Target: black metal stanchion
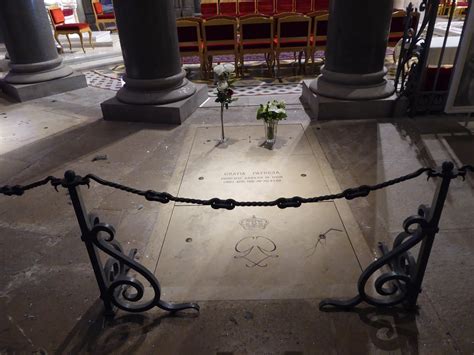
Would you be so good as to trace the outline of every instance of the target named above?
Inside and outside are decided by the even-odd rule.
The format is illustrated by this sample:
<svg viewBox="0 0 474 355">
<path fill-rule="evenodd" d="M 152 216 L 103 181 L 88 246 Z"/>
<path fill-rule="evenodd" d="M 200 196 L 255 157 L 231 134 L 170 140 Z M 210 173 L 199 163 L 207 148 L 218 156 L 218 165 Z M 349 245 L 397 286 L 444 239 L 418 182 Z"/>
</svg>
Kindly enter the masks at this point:
<svg viewBox="0 0 474 355">
<path fill-rule="evenodd" d="M 383 256 L 372 263 L 364 270 L 358 281 L 358 295 L 351 299 L 346 300 L 326 299 L 320 302 L 320 310 L 332 307 L 342 309 L 350 309 L 363 302 L 379 307 L 384 307 L 402 304 L 408 309 L 412 309 L 416 307 L 418 296 L 421 291 L 421 287 L 435 237 L 439 229 L 439 223 L 451 180 L 459 176 L 464 176 L 465 172 L 455 169 L 453 163 L 445 162 L 440 169 L 429 172 L 429 177 L 441 177 L 434 195 L 431 208 L 421 204 L 417 215 L 409 217 L 404 221 L 403 226 L 404 231 L 397 236 L 393 244 L 393 248 L 390 251 L 384 243 L 378 243 Z M 373 286 L 380 297 L 376 298 L 368 294 L 366 290 L 369 279 L 377 272 L 383 273 L 375 279 Z M 421 241 L 421 246 L 416 260 L 409 251 Z M 382 271 L 385 267 L 389 268 L 387 272 Z"/>
<path fill-rule="evenodd" d="M 320 310 L 332 307 L 338 309 L 350 309 L 363 302 L 378 307 L 387 307 L 401 304 L 408 309 L 415 309 L 436 234 L 439 230 L 439 223 L 451 181 L 458 177 L 464 177 L 469 172 L 474 172 L 474 166 L 468 164 L 456 170 L 453 163 L 445 161 L 439 169 L 421 168 L 409 174 L 370 186 L 366 185 L 347 189 L 339 193 L 305 198 L 297 196 L 289 198 L 282 197 L 271 201 L 239 201 L 231 199 L 214 198 L 206 200 L 174 196 L 166 192 L 159 192 L 152 190 L 142 190 L 105 180 L 93 174 L 89 174 L 83 177 L 77 175 L 72 171 L 67 171 L 63 179 L 50 176 L 27 185 L 0 186 L 0 194 L 8 196 L 21 196 L 26 191 L 48 184 L 55 187 L 62 186 L 68 190 L 81 231 L 81 239 L 85 243 L 104 305 L 106 315 L 114 315 L 115 307 L 130 312 L 143 312 L 155 307 L 170 311 L 178 311 L 188 309 L 200 310 L 196 303 L 173 304 L 161 300 L 161 286 L 152 272 L 136 261 L 137 249 L 132 249 L 127 256 L 118 241 L 114 240 L 115 232 L 113 226 L 100 222 L 98 217 L 88 214 L 80 192 L 80 185 L 89 185 L 90 181 L 128 193 L 140 196 L 147 200 L 165 204 L 171 201 L 196 205 L 208 206 L 214 209 L 224 209 L 231 210 L 237 207 L 260 207 L 297 208 L 304 204 L 340 199 L 353 199 L 367 196 L 372 192 L 414 179 L 426 173 L 431 177 L 442 178 L 439 182 L 430 207 L 421 204 L 417 215 L 407 218 L 403 224 L 404 231 L 396 237 L 391 250 L 383 243 L 378 243 L 383 256 L 371 263 L 361 274 L 358 281 L 358 293 L 354 298 L 345 300 L 327 299 L 320 302 Z M 145 286 L 134 276 L 128 275 L 131 270 L 146 280 L 154 293 L 151 299 L 144 300 Z M 420 247 L 416 259 L 409 251 L 419 243 Z M 375 277 L 373 284 L 374 292 L 367 292 L 368 280 Z M 103 264 L 100 251 L 108 255 L 107 261 Z"/>
<path fill-rule="evenodd" d="M 72 171 L 67 171 L 61 185 L 68 189 L 69 193 L 81 231 L 81 239 L 85 243 L 100 291 L 100 296 L 104 303 L 106 315 L 111 316 L 115 314 L 115 307 L 131 312 L 143 312 L 156 306 L 167 311 L 178 311 L 188 309 L 199 310 L 199 306 L 194 303 L 173 304 L 161 300 L 161 287 L 154 274 L 135 260 L 137 249 L 131 249 L 128 256 L 124 254 L 120 243 L 114 239 L 115 233 L 113 226 L 100 222 L 99 218 L 87 212 L 80 191 L 80 185 L 88 185 L 89 179 L 78 176 Z M 145 278 L 149 283 L 154 292 L 153 299 L 141 303 L 145 293 L 145 287 L 137 278 L 127 275 L 131 269 Z M 104 267 L 99 254 L 100 250 L 111 256 L 106 262 Z"/>
</svg>

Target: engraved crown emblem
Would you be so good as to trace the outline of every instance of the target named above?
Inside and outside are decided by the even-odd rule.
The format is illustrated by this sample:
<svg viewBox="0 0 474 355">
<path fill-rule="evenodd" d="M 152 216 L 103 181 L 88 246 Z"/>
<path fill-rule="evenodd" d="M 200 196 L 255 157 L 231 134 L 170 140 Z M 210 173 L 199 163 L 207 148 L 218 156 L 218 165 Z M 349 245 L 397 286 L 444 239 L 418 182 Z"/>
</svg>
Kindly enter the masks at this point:
<svg viewBox="0 0 474 355">
<path fill-rule="evenodd" d="M 257 218 L 255 215 L 250 218 L 244 219 L 239 222 L 243 229 L 248 230 L 262 230 L 266 228 L 266 226 L 270 223 L 265 219 L 261 218 Z"/>
</svg>

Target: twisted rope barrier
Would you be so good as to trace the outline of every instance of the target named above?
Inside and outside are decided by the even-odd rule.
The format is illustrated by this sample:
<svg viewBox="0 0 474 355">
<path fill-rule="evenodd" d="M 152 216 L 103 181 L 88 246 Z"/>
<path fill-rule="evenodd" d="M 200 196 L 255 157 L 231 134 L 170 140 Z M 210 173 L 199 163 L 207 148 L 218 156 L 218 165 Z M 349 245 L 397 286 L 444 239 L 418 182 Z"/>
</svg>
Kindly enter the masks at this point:
<svg viewBox="0 0 474 355">
<path fill-rule="evenodd" d="M 60 186 L 67 189 L 81 230 L 81 240 L 85 243 L 104 305 L 106 315 L 113 316 L 116 308 L 131 312 L 143 312 L 155 307 L 172 312 L 190 309 L 199 311 L 199 305 L 195 303 L 169 303 L 161 299 L 161 287 L 158 280 L 152 272 L 135 260 L 137 249 L 131 249 L 127 255 L 116 238 L 113 226 L 101 222 L 98 217 L 88 213 L 81 196 L 80 185 L 89 186 L 91 181 L 112 188 L 143 197 L 148 200 L 165 204 L 171 201 L 199 205 L 210 206 L 215 209 L 224 209 L 231 210 L 237 207 L 271 207 L 276 206 L 282 209 L 290 207 L 296 208 L 307 203 L 313 203 L 344 198 L 348 200 L 367 196 L 372 192 L 414 179 L 426 173 L 428 178 L 439 177 L 438 185 L 431 206 L 420 205 L 417 214 L 406 219 L 403 224 L 403 231 L 395 239 L 391 250 L 384 243 L 378 243 L 382 256 L 367 266 L 361 274 L 357 283 L 358 294 L 353 298 L 344 300 L 332 299 L 325 299 L 320 302 L 321 311 L 329 307 L 341 309 L 350 309 L 363 302 L 379 307 L 388 307 L 401 304 L 408 309 L 415 309 L 435 236 L 439 230 L 439 223 L 451 180 L 461 176 L 464 180 L 467 172 L 474 172 L 474 165 L 465 165 L 457 169 L 452 162 L 446 162 L 437 168 L 421 168 L 409 174 L 374 185 L 362 185 L 358 187 L 346 189 L 339 193 L 305 198 L 297 196 L 289 198 L 282 197 L 268 201 L 239 201 L 232 199 L 212 198 L 208 200 L 174 196 L 166 192 L 139 189 L 103 179 L 93 174 L 88 174 L 82 177 L 71 171 L 66 171 L 63 179 L 52 176 L 24 185 L 0 186 L 0 194 L 8 196 L 20 196 L 30 190 L 49 184 L 57 190 Z M 153 290 L 153 298 L 144 301 L 145 287 L 136 277 L 129 274 L 130 269 L 147 280 Z M 386 268 L 391 269 L 376 278 L 373 285 L 378 297 L 374 297 L 366 289 L 369 279 Z M 421 244 L 416 259 L 410 252 L 417 244 Z M 103 264 L 99 250 L 110 257 Z"/>
<path fill-rule="evenodd" d="M 93 174 L 88 174 L 83 177 L 76 175 L 71 171 L 66 171 L 64 179 L 52 176 L 49 176 L 35 182 L 25 185 L 5 185 L 0 188 L 0 194 L 11 196 L 21 196 L 27 191 L 50 183 L 56 190 L 58 186 L 68 187 L 71 183 L 75 185 L 89 185 L 91 180 L 101 185 L 109 187 L 133 194 L 141 196 L 150 201 L 163 203 L 167 203 L 171 201 L 175 202 L 199 205 L 210 206 L 215 209 L 226 209 L 231 210 L 237 207 L 272 207 L 276 206 L 282 209 L 290 207 L 296 208 L 307 203 L 314 203 L 345 198 L 347 200 L 368 196 L 371 192 L 386 188 L 394 185 L 414 179 L 426 173 L 428 177 L 428 179 L 439 175 L 435 169 L 425 167 L 408 174 L 374 185 L 363 185 L 356 187 L 346 189 L 339 193 L 306 198 L 298 196 L 290 197 L 281 197 L 273 200 L 265 201 L 240 201 L 233 199 L 222 199 L 217 197 L 209 199 L 200 199 L 175 196 L 166 192 L 160 192 L 153 190 L 142 190 L 107 180 Z M 468 171 L 474 172 L 474 166 L 470 165 L 465 165 L 458 169 L 458 176 L 464 177 Z"/>
</svg>

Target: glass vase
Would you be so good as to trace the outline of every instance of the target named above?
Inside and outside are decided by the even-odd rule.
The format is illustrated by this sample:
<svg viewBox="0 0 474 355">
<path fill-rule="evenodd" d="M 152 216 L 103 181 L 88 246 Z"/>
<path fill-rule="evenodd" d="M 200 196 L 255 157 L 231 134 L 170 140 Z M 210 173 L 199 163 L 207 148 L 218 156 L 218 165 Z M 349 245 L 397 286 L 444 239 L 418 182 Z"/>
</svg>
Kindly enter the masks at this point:
<svg viewBox="0 0 474 355">
<path fill-rule="evenodd" d="M 273 145 L 276 141 L 278 122 L 279 121 L 272 120 L 267 121 L 264 122 L 265 136 L 265 144 L 268 145 Z"/>
</svg>

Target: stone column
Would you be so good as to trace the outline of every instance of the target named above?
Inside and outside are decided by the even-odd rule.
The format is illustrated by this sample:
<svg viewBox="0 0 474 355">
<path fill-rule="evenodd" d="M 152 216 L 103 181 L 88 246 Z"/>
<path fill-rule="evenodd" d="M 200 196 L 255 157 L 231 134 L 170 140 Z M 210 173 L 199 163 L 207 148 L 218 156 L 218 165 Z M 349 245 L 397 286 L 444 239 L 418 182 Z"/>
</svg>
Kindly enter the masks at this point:
<svg viewBox="0 0 474 355">
<path fill-rule="evenodd" d="M 44 3 L 42 0 L 35 0 L 31 1 L 21 0 L 2 0 L 0 3 L 0 24 L 4 33 L 5 39 L 5 44 L 11 59 L 9 72 L 4 79 L 7 83 L 22 84 L 31 83 L 64 77 L 72 73 L 72 69 L 62 65 L 62 58 L 59 57 L 54 42 Z"/>
<path fill-rule="evenodd" d="M 200 14 L 201 12 L 201 0 L 194 0 L 194 13 L 196 14 Z"/>
<path fill-rule="evenodd" d="M 310 88 L 316 95 L 343 100 L 366 100 L 379 99 L 391 96 L 394 92 L 394 85 L 385 79 L 387 71 L 384 65 L 388 36 L 390 30 L 391 16 L 393 9 L 393 0 L 360 0 L 356 1 L 330 0 L 330 14 L 326 52 L 326 61 L 319 77 L 311 83 Z"/>
<path fill-rule="evenodd" d="M 119 91 L 114 99 L 103 102 L 102 108 L 105 119 L 116 120 L 147 121 L 166 123 L 180 123 L 195 110 L 207 96 L 207 90 L 204 96 L 202 84 L 198 87 L 186 79 L 186 74 L 181 65 L 178 43 L 174 5 L 174 0 L 114 0 L 114 6 L 117 24 L 126 72 L 123 78 L 125 84 Z"/>
<path fill-rule="evenodd" d="M 43 0 L 1 0 L 0 5 L 0 25 L 4 34 L 5 44 L 10 57 L 10 70 L 2 81 L 2 90 L 20 101 L 46 96 L 87 86 L 84 75 L 77 78 L 74 74 L 74 80 L 56 81 L 59 79 L 69 77 L 73 73 L 72 69 L 62 64 L 62 58 L 58 55 L 48 17 Z"/>
<path fill-rule="evenodd" d="M 182 3 L 182 16 L 184 17 L 188 16 L 192 16 L 196 13 L 195 6 L 195 1 L 193 0 L 183 0 Z"/>
</svg>

